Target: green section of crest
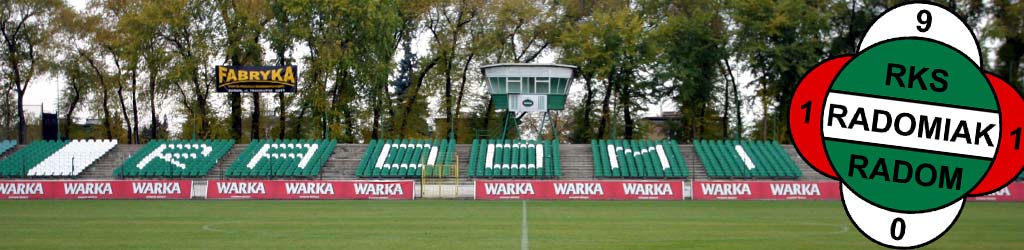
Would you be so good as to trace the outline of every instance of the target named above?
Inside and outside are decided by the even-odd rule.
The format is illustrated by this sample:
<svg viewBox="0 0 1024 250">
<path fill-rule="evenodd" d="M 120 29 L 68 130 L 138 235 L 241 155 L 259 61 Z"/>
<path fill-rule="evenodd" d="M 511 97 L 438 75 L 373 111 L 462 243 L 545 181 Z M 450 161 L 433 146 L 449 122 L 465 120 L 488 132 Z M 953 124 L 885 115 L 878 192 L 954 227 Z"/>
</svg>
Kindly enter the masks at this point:
<svg viewBox="0 0 1024 250">
<path fill-rule="evenodd" d="M 864 94 L 883 98 L 887 97 L 913 102 L 936 103 L 994 111 L 998 108 L 995 97 L 986 79 L 974 63 L 954 49 L 934 41 L 912 38 L 888 41 L 877 45 L 856 56 L 838 75 L 830 90 Z M 877 205 L 893 210 L 915 212 L 931 210 L 950 203 L 962 197 L 981 180 L 991 164 L 990 160 L 903 149 L 892 147 L 843 142 L 825 139 L 825 149 L 840 178 L 855 192 L 865 199 Z M 851 168 L 852 154 L 865 157 L 859 164 L 865 164 L 863 177 L 857 168 Z M 924 184 L 919 183 L 917 171 L 924 162 L 933 166 L 934 172 L 926 168 L 922 171 Z M 900 173 L 895 174 L 896 160 L 907 161 L 911 167 L 900 167 Z M 954 179 L 959 168 L 959 189 L 948 186 L 948 182 Z M 915 174 L 905 183 L 898 182 L 895 178 L 905 179 L 909 170 Z M 892 76 L 899 71 L 905 72 L 899 77 Z M 944 168 L 948 176 L 944 180 L 942 173 Z M 884 166 L 878 166 L 879 161 L 884 162 Z M 936 73 L 939 68 L 945 72 Z"/>
<path fill-rule="evenodd" d="M 824 145 L 837 174 L 848 186 L 863 198 L 883 207 L 903 211 L 922 211 L 934 209 L 956 200 L 964 195 L 982 179 L 991 163 L 990 161 L 977 159 L 867 145 L 835 141 L 826 139 Z M 961 169 L 959 191 L 952 185 L 946 185 L 946 180 L 954 178 L 941 178 L 942 165 L 946 167 L 951 177 L 957 168 Z M 863 156 L 867 159 L 863 177 L 857 169 L 851 169 L 851 159 L 854 154 Z M 894 173 L 896 168 L 895 160 L 910 162 L 909 170 L 914 172 L 914 176 L 906 183 L 895 182 L 896 177 L 903 179 L 907 177 L 908 167 L 901 167 L 898 174 Z M 934 176 L 935 182 L 929 186 L 919 185 L 917 171 L 924 162 L 934 166 L 934 174 L 926 169 L 921 171 L 922 181 L 927 182 Z M 884 169 L 880 166 L 877 170 L 886 172 L 889 178 L 888 182 L 882 175 L 873 175 L 880 158 L 884 158 Z"/>
<path fill-rule="evenodd" d="M 910 100 L 948 104 L 996 111 L 997 104 L 993 93 L 987 81 L 975 64 L 954 49 L 939 43 L 920 39 L 902 39 L 881 43 L 855 57 L 836 78 L 830 90 L 837 90 Z M 886 86 L 890 63 L 904 66 L 906 74 L 903 78 L 905 87 L 900 87 L 896 81 L 890 81 L 890 85 Z M 935 69 L 944 69 L 948 74 L 939 74 L 946 82 L 946 89 L 940 92 L 931 88 L 931 84 L 941 85 L 932 77 Z M 920 81 L 913 81 L 913 86 L 906 87 L 910 84 L 908 77 L 911 73 L 912 65 L 918 73 L 922 67 L 930 69 L 920 76 L 926 86 L 923 90 Z"/>
</svg>

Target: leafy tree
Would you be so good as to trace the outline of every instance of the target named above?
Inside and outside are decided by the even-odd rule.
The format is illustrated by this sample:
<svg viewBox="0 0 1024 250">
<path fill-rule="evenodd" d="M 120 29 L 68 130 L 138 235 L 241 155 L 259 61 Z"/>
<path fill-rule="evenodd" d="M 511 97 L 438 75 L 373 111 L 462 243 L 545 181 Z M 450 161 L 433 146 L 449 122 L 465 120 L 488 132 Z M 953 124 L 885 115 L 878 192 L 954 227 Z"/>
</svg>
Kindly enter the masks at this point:
<svg viewBox="0 0 1024 250">
<path fill-rule="evenodd" d="M 187 116 L 186 124 L 181 127 L 191 129 L 192 134 L 200 138 L 211 138 L 211 131 L 213 119 L 209 101 L 212 86 L 214 82 L 212 68 L 209 66 L 217 50 L 214 38 L 216 27 L 213 11 L 205 2 L 194 0 L 165 1 L 157 5 L 158 11 L 149 17 L 160 21 L 158 36 L 167 44 L 170 49 L 168 64 L 171 66 L 166 76 L 172 83 L 172 88 L 179 96 L 178 101 L 181 106 L 177 111 Z"/>
<path fill-rule="evenodd" d="M 645 104 L 651 101 L 651 97 L 656 85 L 644 71 L 648 69 L 655 53 L 654 45 L 648 40 L 650 33 L 641 14 L 631 9 L 627 3 L 620 3 L 619 5 L 598 9 L 589 17 L 562 33 L 562 43 L 567 49 L 563 50 L 565 61 L 588 69 L 595 78 L 604 81 L 600 112 L 601 116 L 598 123 L 596 138 L 612 138 L 612 120 L 623 118 L 623 137 L 629 139 L 636 137 L 637 113 L 645 110 Z M 621 116 L 612 109 L 612 96 L 621 108 Z M 591 86 L 587 86 L 589 91 L 595 91 Z"/>
<path fill-rule="evenodd" d="M 266 1 L 237 1 L 219 0 L 214 3 L 222 25 L 221 43 L 225 48 L 225 53 L 226 60 L 231 66 L 263 65 L 263 49 L 260 42 L 265 30 L 265 26 L 270 20 L 270 11 Z M 242 101 L 239 93 L 229 93 L 231 128 L 230 132 L 231 138 L 242 139 Z M 250 139 L 259 139 L 261 108 L 260 110 L 261 100 L 259 93 L 252 93 L 251 133 Z"/>
<path fill-rule="evenodd" d="M 8 88 L 13 90 L 16 96 L 18 128 L 18 141 L 22 144 L 26 143 L 26 123 L 24 111 L 24 96 L 31 82 L 38 76 L 46 72 L 53 58 L 54 46 L 52 38 L 58 27 L 52 23 L 67 8 L 62 1 L 54 0 L 8 0 L 0 4 L 0 50 L 0 54 L 3 58 L 0 67 L 4 68 L 3 77 Z"/>
<path fill-rule="evenodd" d="M 748 83 L 748 87 L 755 87 L 761 103 L 762 115 L 759 128 L 760 135 L 755 134 L 755 138 L 782 140 L 787 140 L 786 131 L 783 118 L 796 87 L 802 75 L 823 58 L 826 46 L 826 37 L 829 26 L 831 2 L 822 1 L 777 0 L 771 1 L 742 0 L 729 2 L 730 15 L 737 25 L 734 36 L 737 55 L 746 62 L 746 66 L 757 80 Z"/>
<path fill-rule="evenodd" d="M 995 0 L 992 6 L 992 21 L 985 33 L 991 34 L 991 37 L 999 40 L 1002 42 L 995 51 L 997 62 L 995 66 L 995 71 L 1020 89 L 1024 89 L 1024 69 L 1021 67 L 1024 62 L 1024 5 L 1021 1 Z"/>
<path fill-rule="evenodd" d="M 682 119 L 678 125 L 687 133 L 677 135 L 675 139 L 686 140 L 697 138 L 728 137 L 729 126 L 728 115 L 717 115 L 730 113 L 729 103 L 729 85 L 724 80 L 722 66 L 728 59 L 728 32 L 723 16 L 721 4 L 717 1 L 672 1 L 668 3 L 651 7 L 658 12 L 654 14 L 661 23 L 655 31 L 654 38 L 660 46 L 656 71 L 659 79 L 668 82 L 661 92 L 671 96 L 683 117 L 700 117 L 700 119 Z M 708 133 L 708 126 L 719 126 L 720 133 Z M 719 102 L 723 104 L 720 111 L 712 110 L 719 108 L 715 104 Z"/>
</svg>

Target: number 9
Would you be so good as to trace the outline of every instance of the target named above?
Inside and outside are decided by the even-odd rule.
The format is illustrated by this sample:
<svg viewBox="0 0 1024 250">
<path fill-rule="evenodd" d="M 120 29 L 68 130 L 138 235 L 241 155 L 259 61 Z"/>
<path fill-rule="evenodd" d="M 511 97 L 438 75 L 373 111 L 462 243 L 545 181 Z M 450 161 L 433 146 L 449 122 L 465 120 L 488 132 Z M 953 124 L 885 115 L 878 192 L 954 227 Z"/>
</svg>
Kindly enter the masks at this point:
<svg viewBox="0 0 1024 250">
<path fill-rule="evenodd" d="M 917 20 L 921 25 L 917 26 L 917 30 L 920 32 L 925 32 L 929 30 L 932 22 L 932 18 L 931 13 L 927 10 L 922 9 L 918 14 L 917 16 Z"/>
</svg>

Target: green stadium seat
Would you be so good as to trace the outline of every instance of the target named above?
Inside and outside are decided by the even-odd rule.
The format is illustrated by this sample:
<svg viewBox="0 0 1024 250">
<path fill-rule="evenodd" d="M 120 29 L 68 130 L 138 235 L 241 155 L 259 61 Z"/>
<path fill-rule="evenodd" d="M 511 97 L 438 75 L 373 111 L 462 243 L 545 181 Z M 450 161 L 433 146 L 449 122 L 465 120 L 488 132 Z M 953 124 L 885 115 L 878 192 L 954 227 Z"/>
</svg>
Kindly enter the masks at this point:
<svg viewBox="0 0 1024 250">
<path fill-rule="evenodd" d="M 710 178 L 721 179 L 745 179 L 749 178 L 760 179 L 795 179 L 802 175 L 795 163 L 777 142 L 756 141 L 720 140 L 694 140 L 694 147 Z"/>
<path fill-rule="evenodd" d="M 300 140 L 290 139 L 288 140 L 254 140 L 231 166 L 224 172 L 227 177 L 243 177 L 247 178 L 268 177 L 312 177 L 317 176 L 337 145 L 334 140 Z"/>
<path fill-rule="evenodd" d="M 558 152 L 558 142 L 547 140 L 536 141 L 528 140 L 506 140 L 478 139 L 473 142 L 470 159 L 470 177 L 487 178 L 556 178 L 561 176 L 560 163 Z"/>
<path fill-rule="evenodd" d="M 428 175 L 446 174 L 446 170 L 454 163 L 454 141 L 445 139 L 422 140 L 418 139 L 402 139 L 400 140 L 375 140 L 371 141 L 358 166 L 356 176 L 363 178 L 413 178 L 422 176 L 426 169 Z"/>
<path fill-rule="evenodd" d="M 168 178 L 191 178 L 205 176 L 232 147 L 236 143 L 232 140 L 188 140 L 176 141 L 154 140 L 145 145 L 122 164 L 122 166 L 115 170 L 114 175 L 120 177 L 145 177 Z"/>
<path fill-rule="evenodd" d="M 14 153 L 0 162 L 0 177 L 24 177 L 29 176 L 52 177 L 61 177 L 76 176 L 92 165 L 96 161 L 117 145 L 115 140 L 74 140 L 69 142 L 63 141 L 37 141 Z M 13 147 L 12 142 L 3 142 L 0 146 Z"/>
<path fill-rule="evenodd" d="M 666 140 L 659 141 L 641 140 L 593 140 L 592 145 L 592 150 L 594 154 L 595 177 L 600 178 L 650 178 L 654 179 L 675 178 L 684 178 L 689 176 L 689 172 L 678 146 L 674 141 Z"/>
</svg>

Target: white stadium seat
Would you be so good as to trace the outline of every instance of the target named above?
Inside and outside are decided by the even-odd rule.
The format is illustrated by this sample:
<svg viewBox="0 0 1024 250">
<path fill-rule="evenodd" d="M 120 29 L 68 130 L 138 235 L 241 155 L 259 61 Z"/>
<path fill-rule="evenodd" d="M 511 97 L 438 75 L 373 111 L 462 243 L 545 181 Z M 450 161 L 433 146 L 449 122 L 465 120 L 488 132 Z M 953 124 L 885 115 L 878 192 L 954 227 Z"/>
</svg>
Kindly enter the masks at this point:
<svg viewBox="0 0 1024 250">
<path fill-rule="evenodd" d="M 76 176 L 82 172 L 86 167 L 90 166 L 97 160 L 103 156 L 117 145 L 117 142 L 113 140 L 73 140 L 62 148 L 29 170 L 28 176 Z"/>
</svg>

